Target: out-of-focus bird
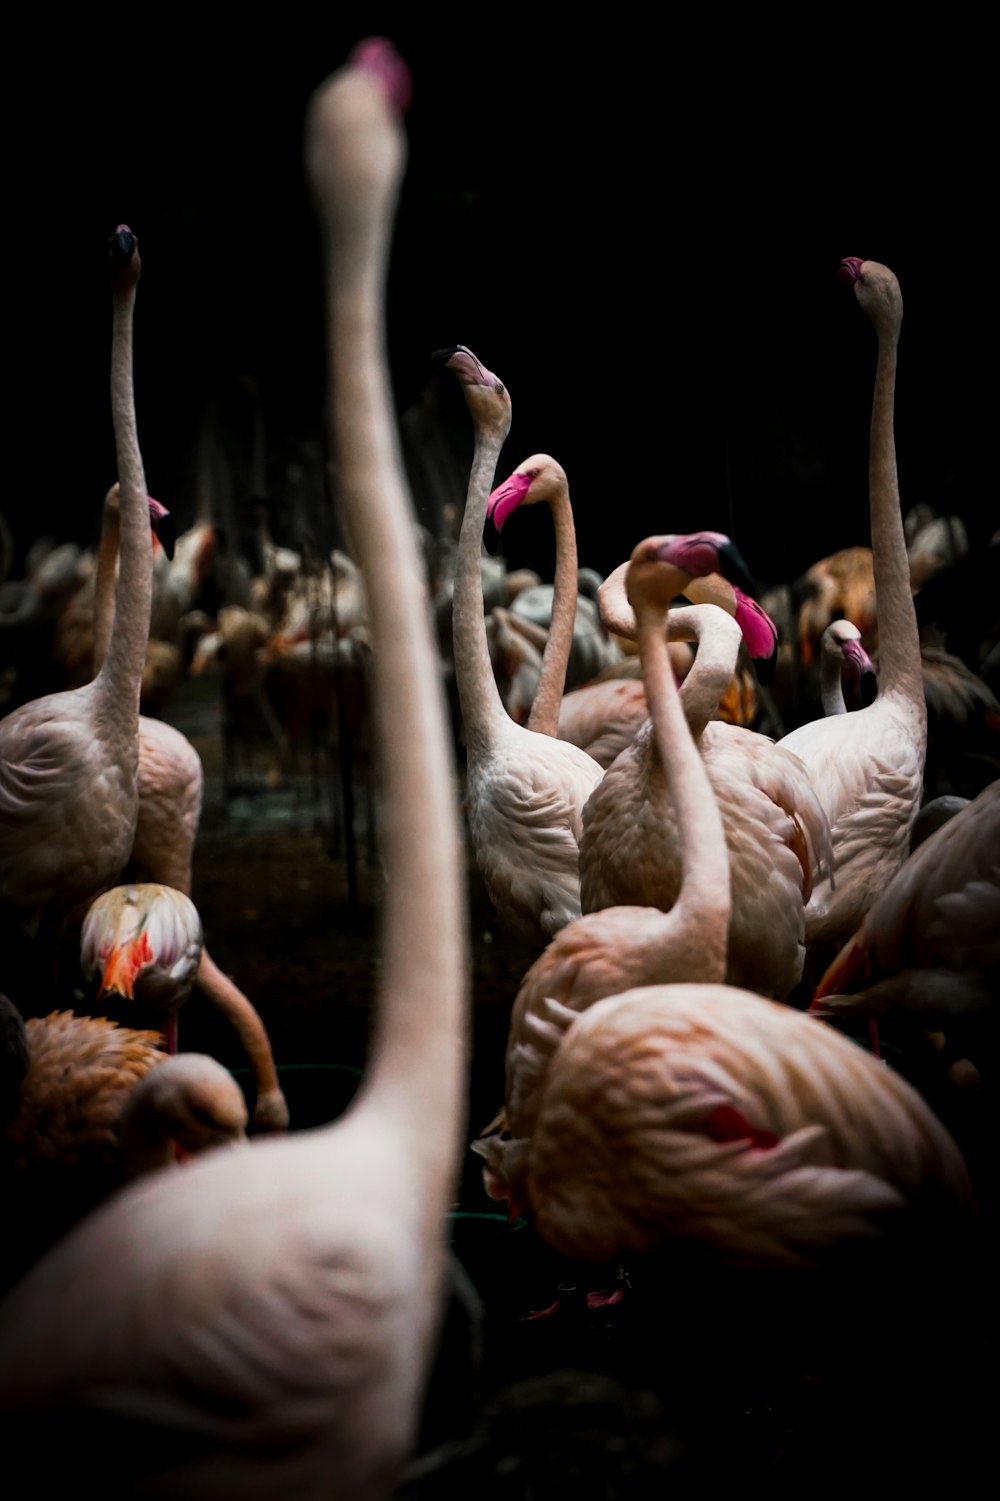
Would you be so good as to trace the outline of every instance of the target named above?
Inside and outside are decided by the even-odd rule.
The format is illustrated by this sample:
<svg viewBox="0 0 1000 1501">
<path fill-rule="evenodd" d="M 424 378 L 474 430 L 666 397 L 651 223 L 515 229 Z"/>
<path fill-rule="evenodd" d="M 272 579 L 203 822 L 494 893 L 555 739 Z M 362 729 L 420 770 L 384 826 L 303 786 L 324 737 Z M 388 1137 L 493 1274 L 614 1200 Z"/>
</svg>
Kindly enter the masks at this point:
<svg viewBox="0 0 1000 1501">
<path fill-rule="evenodd" d="M 48 1247 L 128 1179 L 244 1136 L 247 1116 L 243 1095 L 233 1076 L 216 1061 L 199 1054 L 182 1054 L 171 1060 L 161 1051 L 161 1033 L 121 1026 L 102 1017 L 84 1017 L 65 1011 L 23 1021 L 6 997 L 0 996 L 0 1019 L 20 1043 L 25 1064 L 6 1119 L 0 1122 L 0 1171 L 7 1216 L 1 1259 L 5 1287 Z"/>
<path fill-rule="evenodd" d="M 167 1051 L 172 1054 L 177 1052 L 177 1014 L 194 985 L 203 946 L 202 922 L 194 903 L 182 891 L 157 883 L 116 886 L 96 899 L 85 916 L 81 936 L 81 967 L 86 980 L 99 976 L 98 1000 L 110 994 L 145 1004 L 165 1017 Z"/>
<path fill-rule="evenodd" d="M 136 430 L 132 383 L 132 316 L 140 268 L 138 249 L 132 232 L 122 225 L 112 237 L 110 255 L 114 307 L 111 394 L 122 501 L 121 558 L 114 625 L 104 665 L 90 684 L 25 703 L 0 723 L 0 905 L 30 939 L 36 937 L 44 917 L 57 924 L 71 908 L 118 880 L 132 850 L 138 809 L 138 701 L 148 631 L 151 584 L 150 513 Z"/>
<path fill-rule="evenodd" d="M 34 1268 L 5 1305 L 0 1326 L 0 1409 L 26 1433 L 31 1420 L 75 1422 L 73 1454 L 51 1443 L 34 1456 L 34 1483 L 42 1488 L 60 1467 L 83 1485 L 106 1473 L 108 1446 L 129 1462 L 115 1477 L 131 1493 L 183 1494 L 195 1501 L 316 1501 L 334 1494 L 346 1501 L 376 1501 L 393 1493 L 415 1435 L 421 1394 L 442 1304 L 445 1216 L 456 1190 L 464 1084 L 464 918 L 457 804 L 440 680 L 392 415 L 382 313 L 390 223 L 405 151 L 395 107 L 409 90 L 404 67 L 386 41 L 369 41 L 312 99 L 307 120 L 307 164 L 324 225 L 330 283 L 331 406 L 341 508 L 371 599 L 375 706 L 383 759 L 387 888 L 377 1019 L 366 1077 L 349 1112 L 328 1128 L 262 1140 L 245 1151 L 212 1155 L 123 1191 Z"/>
<path fill-rule="evenodd" d="M 894 274 L 878 262 L 849 259 L 841 263 L 841 276 L 853 284 L 857 299 L 875 327 L 879 345 L 871 425 L 869 476 L 872 548 L 879 623 L 879 671 L 877 700 L 852 714 L 828 716 L 797 727 L 778 743 L 803 761 L 829 820 L 834 856 L 834 871 L 815 886 L 806 913 L 806 943 L 841 943 L 860 923 L 866 911 L 905 858 L 911 825 L 920 802 L 927 736 L 927 722 L 919 644 L 899 502 L 893 423 L 897 344 L 902 316 L 902 297 Z"/>
<path fill-rule="evenodd" d="M 193 858 L 203 802 L 204 774 L 200 756 L 186 736 L 165 720 L 139 715 L 138 806 L 130 867 L 140 883 L 127 888 L 142 893 L 139 916 L 149 942 L 153 930 L 148 928 L 152 910 L 170 915 L 157 919 L 165 936 L 175 934 L 169 946 L 176 949 L 178 923 L 188 928 L 192 949 L 197 929 L 197 983 L 200 991 L 231 1021 L 250 1060 L 256 1087 L 253 1117 L 257 1130 L 282 1130 L 288 1125 L 289 1113 L 278 1079 L 268 1035 L 256 1008 L 232 979 L 223 973 L 205 948 L 196 911 L 193 919 L 182 906 L 191 894 Z M 115 610 L 113 583 L 120 533 L 120 501 L 116 486 L 105 497 L 97 562 L 94 617 L 94 670 L 101 671 L 111 637 Z M 117 899 L 107 895 L 96 905 L 104 932 L 100 941 L 111 943 L 106 927 L 120 920 L 121 887 Z M 168 1006 L 167 1034 L 172 1052 L 176 1044 L 176 1011 L 186 996 L 186 991 Z M 88 968 L 97 962 L 92 951 L 83 959 Z M 91 917 L 91 933 L 99 918 Z"/>
<path fill-rule="evenodd" d="M 861 925 L 826 971 L 816 989 L 812 1010 L 828 1016 L 904 1017 L 924 1028 L 943 1030 L 952 1044 L 968 1038 L 968 1046 L 959 1054 L 976 1060 L 1000 991 L 1000 781 L 994 782 L 916 847 L 868 911 Z"/>
</svg>

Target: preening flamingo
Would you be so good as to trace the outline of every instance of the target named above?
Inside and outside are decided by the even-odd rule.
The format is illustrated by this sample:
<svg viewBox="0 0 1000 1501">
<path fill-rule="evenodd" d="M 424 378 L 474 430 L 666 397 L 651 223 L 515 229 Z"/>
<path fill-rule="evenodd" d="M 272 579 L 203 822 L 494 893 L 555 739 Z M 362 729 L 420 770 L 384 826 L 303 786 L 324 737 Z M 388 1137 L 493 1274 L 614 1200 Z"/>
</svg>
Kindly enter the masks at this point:
<svg viewBox="0 0 1000 1501">
<path fill-rule="evenodd" d="M 467 749 L 467 799 L 469 824 L 476 860 L 492 902 L 505 926 L 522 940 L 540 946 L 580 913 L 578 850 L 583 805 L 602 775 L 601 767 L 578 748 L 513 722 L 505 711 L 490 662 L 480 580 L 479 557 L 493 474 L 511 419 L 511 401 L 503 384 L 462 345 L 446 353 L 446 362 L 462 386 L 475 428 L 475 449 L 459 543 L 453 594 L 453 653 Z"/>
<path fill-rule="evenodd" d="M 682 612 L 699 637 L 697 679 L 688 678 L 684 702 L 686 719 L 703 758 L 721 812 L 728 846 L 732 900 L 727 975 L 729 982 L 784 1000 L 800 978 L 804 962 L 804 908 L 814 880 L 829 860 L 829 833 L 824 815 L 802 764 L 763 735 L 710 718 L 732 676 L 741 637 L 735 623 L 719 608 L 701 605 Z M 582 900 L 585 911 L 624 905 L 656 906 L 668 911 L 680 891 L 680 837 L 668 790 L 669 773 L 658 752 L 649 720 L 611 766 L 585 808 L 580 858 Z M 706 559 L 706 572 L 719 571 L 718 554 Z M 670 539 L 668 558 L 684 539 Z M 681 552 L 686 568 L 690 554 Z"/>
<path fill-rule="evenodd" d="M 659 557 L 659 540 L 653 537 L 636 546 L 628 570 L 628 595 L 635 608 L 641 657 L 659 755 L 670 768 L 670 790 L 680 836 L 681 890 L 669 913 L 651 907 L 619 906 L 586 915 L 561 930 L 524 977 L 514 1004 L 506 1055 L 505 1134 L 481 1138 L 472 1148 L 486 1159 L 485 1181 L 491 1196 L 509 1199 L 513 1212 L 523 1208 L 525 1191 L 521 1178 L 526 1148 L 535 1122 L 549 1064 L 574 1016 L 602 998 L 637 985 L 685 980 L 721 981 L 725 973 L 727 935 L 731 902 L 722 822 L 701 757 L 692 740 L 674 683 L 666 637 L 668 608 L 680 587 L 677 567 Z"/>
<path fill-rule="evenodd" d="M 145 898 L 151 902 L 156 889 L 170 890 L 187 900 L 191 893 L 193 859 L 203 800 L 204 774 L 200 757 L 187 737 L 166 721 L 139 715 L 138 804 L 132 859 L 135 871 L 144 883 Z M 289 1122 L 289 1110 L 279 1083 L 268 1034 L 255 1007 L 235 982 L 220 969 L 204 944 L 198 919 L 197 985 L 202 994 L 230 1020 L 249 1058 L 256 1089 L 253 1119 L 257 1130 L 284 1130 Z M 116 487 L 105 497 L 96 576 L 94 623 L 94 668 L 99 671 L 105 658 L 113 626 L 114 610 L 112 583 L 119 546 L 120 506 Z M 176 1049 L 176 1011 L 186 994 L 173 1000 L 167 1025 L 170 1052 Z M 84 955 L 85 968 L 97 962 L 95 950 Z M 142 918 L 149 942 L 148 914 Z M 171 920 L 166 931 L 176 931 L 176 923 Z M 100 909 L 107 915 L 107 898 Z"/>
<path fill-rule="evenodd" d="M 325 231 L 330 282 L 331 410 L 337 451 L 339 502 L 371 599 L 375 706 L 383 765 L 387 883 L 377 1022 L 366 1079 L 348 1114 L 326 1129 L 264 1139 L 246 1151 L 216 1154 L 127 1190 L 91 1218 L 32 1270 L 2 1310 L 0 1406 L 7 1415 L 101 1415 L 97 1425 L 82 1420 L 71 1459 L 51 1444 L 34 1456 L 35 1484 L 47 1483 L 41 1469 L 69 1461 L 79 1484 L 105 1473 L 108 1441 L 129 1445 L 129 1467 L 115 1477 L 125 1490 L 225 1501 L 310 1501 L 335 1494 L 347 1501 L 374 1501 L 393 1492 L 415 1433 L 421 1391 L 441 1308 L 445 1213 L 455 1194 L 464 1084 L 464 916 L 456 789 L 413 521 L 399 464 L 385 356 L 382 309 L 390 224 L 404 155 L 404 138 L 392 101 L 408 91 L 403 65 L 386 42 L 371 41 L 315 93 L 307 117 L 307 162 Z"/>
<path fill-rule="evenodd" d="M 877 331 L 878 356 L 871 424 L 869 475 L 872 550 L 879 625 L 879 672 L 877 700 L 855 713 L 823 718 L 799 726 L 778 743 L 803 761 L 829 820 L 834 856 L 833 875 L 817 882 L 806 911 L 806 943 L 840 943 L 850 936 L 906 856 L 910 828 L 920 802 L 927 738 L 927 723 L 919 643 L 899 501 L 893 428 L 894 389 L 903 299 L 893 272 L 877 262 L 851 259 L 841 263 L 841 276 L 853 283 L 856 297 Z"/>
<path fill-rule="evenodd" d="M 845 671 L 853 676 L 857 682 L 863 703 L 871 702 L 877 690 L 875 670 L 871 660 L 861 643 L 861 634 L 857 627 L 844 618 L 831 623 L 823 633 L 820 648 L 820 688 L 824 714 L 828 716 L 847 713 L 843 681 Z"/>
<path fill-rule="evenodd" d="M 115 620 L 104 665 L 90 684 L 25 703 L 0 723 L 0 903 L 30 938 L 34 938 L 46 913 L 53 921 L 118 879 L 132 851 L 138 808 L 138 701 L 149 623 L 152 559 L 146 486 L 137 439 L 132 384 L 132 318 L 140 267 L 136 238 L 124 225 L 111 239 L 110 257 L 113 297 L 111 396 L 122 503 L 121 565 L 117 587 Z"/>
<path fill-rule="evenodd" d="M 538 1231 L 558 1252 L 601 1263 L 621 1255 L 647 1253 L 677 1239 L 713 1259 L 752 1269 L 811 1267 L 888 1234 L 915 1246 L 931 1227 L 963 1221 L 975 1211 L 964 1160 L 951 1138 L 915 1090 L 871 1055 L 801 1012 L 731 987 L 684 984 L 641 988 L 600 1001 L 574 1022 L 552 1061 L 526 1163 L 529 1204 Z"/>
</svg>

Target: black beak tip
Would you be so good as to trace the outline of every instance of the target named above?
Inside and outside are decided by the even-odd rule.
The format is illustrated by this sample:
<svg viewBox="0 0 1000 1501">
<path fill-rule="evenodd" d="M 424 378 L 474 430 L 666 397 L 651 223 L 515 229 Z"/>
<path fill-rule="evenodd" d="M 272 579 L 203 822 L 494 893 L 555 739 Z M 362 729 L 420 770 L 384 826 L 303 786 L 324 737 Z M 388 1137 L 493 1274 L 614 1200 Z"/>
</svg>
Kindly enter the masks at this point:
<svg viewBox="0 0 1000 1501">
<path fill-rule="evenodd" d="M 754 584 L 744 559 L 734 543 L 728 541 L 717 550 L 723 575 L 727 580 L 752 598 L 757 594 Z"/>
<path fill-rule="evenodd" d="M 485 521 L 483 535 L 483 543 L 490 556 L 494 556 L 500 551 L 501 537 L 500 531 L 496 526 L 492 517 L 488 516 Z"/>
<path fill-rule="evenodd" d="M 156 534 L 168 560 L 173 560 L 176 540 L 176 531 L 174 521 L 169 510 L 159 517 L 155 525 Z"/>
<path fill-rule="evenodd" d="M 433 351 L 428 358 L 428 363 L 433 364 L 444 364 L 457 352 L 461 346 L 456 345 L 452 345 Z"/>
<path fill-rule="evenodd" d="M 118 227 L 109 242 L 109 252 L 114 261 L 123 266 L 127 266 L 131 261 L 135 247 L 135 236 L 127 226 L 122 225 Z"/>
<path fill-rule="evenodd" d="M 877 677 L 874 671 L 863 671 L 860 676 L 860 695 L 863 706 L 867 707 L 874 702 L 877 696 L 878 688 Z"/>
<path fill-rule="evenodd" d="M 769 686 L 775 676 L 778 654 L 777 641 L 773 650 L 769 656 L 752 659 L 756 678 L 759 684 L 765 687 Z"/>
</svg>

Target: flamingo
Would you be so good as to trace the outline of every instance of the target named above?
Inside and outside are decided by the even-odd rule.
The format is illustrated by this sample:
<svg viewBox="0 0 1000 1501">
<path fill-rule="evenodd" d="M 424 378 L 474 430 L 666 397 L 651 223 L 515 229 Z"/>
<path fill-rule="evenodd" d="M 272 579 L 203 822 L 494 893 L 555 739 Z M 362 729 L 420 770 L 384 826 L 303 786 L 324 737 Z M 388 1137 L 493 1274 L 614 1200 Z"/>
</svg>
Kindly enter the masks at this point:
<svg viewBox="0 0 1000 1501">
<path fill-rule="evenodd" d="M 508 1167 L 540 1234 L 560 1254 L 597 1263 L 654 1251 L 679 1239 L 699 1254 L 745 1268 L 788 1269 L 818 1265 L 832 1252 L 880 1236 L 898 1222 L 927 1225 L 943 1208 L 960 1220 L 975 1209 L 962 1155 L 915 1090 L 851 1043 L 800 1012 L 716 981 L 643 986 L 608 995 L 562 1022 L 525 1094 L 532 1129 Z M 704 926 L 717 975 L 725 964 L 726 886 L 718 877 L 728 858 L 723 824 L 685 749 L 680 755 L 678 814 L 696 883 L 707 874 L 699 906 L 707 919 L 678 937 L 695 956 Z M 634 596 L 646 644 L 662 652 L 662 611 L 670 600 L 669 586 L 658 599 L 645 593 L 653 581 L 650 572 L 635 578 Z M 675 685 L 659 657 L 657 723 L 670 727 L 664 752 L 674 763 L 684 729 Z M 664 562 L 664 549 L 653 540 L 654 561 Z"/>
<path fill-rule="evenodd" d="M 525 1169 L 529 1207 L 541 1237 L 562 1254 L 596 1262 L 653 1251 L 676 1239 L 708 1258 L 755 1270 L 811 1268 L 887 1235 L 918 1240 L 935 1222 L 968 1223 L 976 1208 L 963 1158 L 948 1133 L 913 1088 L 866 1051 L 803 1013 L 736 988 L 696 983 L 637 988 L 598 1002 L 572 1024 L 551 1063 Z"/>
<path fill-rule="evenodd" d="M 607 677 L 566 694 L 559 708 L 558 735 L 585 749 L 606 769 L 629 744 L 650 715 L 642 679 Z M 718 604 L 736 619 L 760 681 L 769 681 L 777 657 L 778 632 L 771 618 L 752 597 L 718 573 L 688 581 L 687 595 L 696 602 Z M 602 624 L 624 644 L 635 641 L 636 621 L 624 589 L 628 563 L 618 566 L 601 585 L 598 594 Z M 696 655 L 692 661 L 690 647 L 678 638 L 680 615 L 667 618 L 672 635 L 671 658 L 681 682 L 681 695 L 684 702 L 692 696 L 698 705 L 702 704 L 701 669 Z M 744 724 L 749 716 L 745 706 L 750 680 L 733 676 L 710 716 Z M 730 543 L 728 568 L 750 582 L 744 563 Z"/>
<path fill-rule="evenodd" d="M 3 1240 L 3 1284 L 7 1285 L 73 1224 L 127 1180 L 174 1162 L 178 1155 L 192 1155 L 244 1137 L 247 1114 L 241 1090 L 230 1073 L 212 1059 L 199 1054 L 183 1054 L 170 1061 L 160 1049 L 161 1033 L 121 1026 L 102 1017 L 83 1017 L 64 1010 L 24 1021 L 6 997 L 0 995 L 0 1020 L 21 1045 L 23 1065 L 10 1106 L 0 1126 L 0 1176 L 4 1184 L 7 1226 Z"/>
<path fill-rule="evenodd" d="M 511 419 L 511 402 L 505 387 L 464 345 L 440 353 L 461 384 L 474 423 L 475 448 L 456 562 L 453 598 L 454 665 L 466 739 L 468 819 L 476 860 L 491 900 L 505 926 L 517 937 L 540 948 L 561 928 L 580 915 L 578 848 L 583 805 L 603 773 L 599 765 L 576 747 L 513 722 L 506 713 L 489 658 L 479 567 L 482 534 L 490 498 L 490 483 Z"/>
<path fill-rule="evenodd" d="M 525 460 L 490 494 L 485 524 L 499 536 L 506 522 L 518 507 L 542 503 L 550 507 L 555 532 L 556 562 L 548 635 L 544 648 L 539 678 L 526 728 L 552 736 L 557 735 L 560 704 L 563 696 L 577 613 L 578 577 L 576 537 L 567 476 L 562 466 L 548 454 L 538 453 Z"/>
<path fill-rule="evenodd" d="M 0 722 L 0 902 L 29 939 L 35 939 L 47 913 L 49 923 L 118 879 L 132 851 L 138 810 L 138 704 L 149 622 L 152 564 L 146 484 L 137 440 L 132 383 L 132 320 L 140 263 L 136 237 L 122 224 L 112 238 L 109 255 L 113 288 L 112 409 L 122 500 L 121 567 L 116 594 L 115 621 L 103 666 L 91 683 L 77 689 L 51 694 L 23 705 Z"/>
<path fill-rule="evenodd" d="M 829 820 L 834 856 L 833 872 L 816 883 L 806 910 L 806 940 L 809 946 L 842 942 L 858 927 L 866 911 L 905 858 L 910 830 L 920 799 L 928 735 L 919 643 L 899 501 L 893 428 L 896 351 L 903 305 L 896 276 L 880 263 L 852 258 L 841 263 L 841 276 L 853 284 L 857 299 L 877 330 L 878 360 L 872 412 L 869 474 L 872 550 L 879 620 L 879 679 L 877 700 L 854 714 L 827 717 L 798 726 L 778 743 L 803 761 Z"/>
<path fill-rule="evenodd" d="M 387 887 L 377 1023 L 366 1078 L 349 1112 L 327 1128 L 264 1139 L 243 1152 L 214 1154 L 123 1191 L 35 1266 L 2 1309 L 0 1408 L 10 1415 L 76 1414 L 86 1454 L 74 1448 L 71 1464 L 80 1484 L 104 1472 L 110 1428 L 130 1448 L 125 1487 L 216 1501 L 340 1497 L 347 1501 L 375 1501 L 394 1492 L 416 1429 L 419 1401 L 442 1302 L 444 1218 L 456 1188 L 463 1088 L 465 946 L 460 839 L 443 701 L 415 538 L 394 432 L 382 319 L 388 236 L 406 146 L 397 113 L 408 88 L 404 66 L 386 41 L 372 40 L 316 92 L 307 111 L 307 165 L 323 222 L 330 279 L 331 415 L 338 456 L 339 503 L 371 600 L 375 705 L 384 775 Z M 36 1458 L 36 1482 L 63 1457 L 51 1446 Z"/>
<path fill-rule="evenodd" d="M 863 702 L 871 702 L 877 688 L 874 665 L 861 643 L 861 633 L 853 623 L 843 618 L 832 622 L 823 632 L 820 647 L 820 688 L 824 714 L 828 716 L 847 713 L 842 676 L 846 670 L 857 679 Z"/>
<path fill-rule="evenodd" d="M 635 607 L 642 664 L 660 758 L 671 767 L 671 792 L 680 833 L 682 878 L 680 895 L 669 913 L 652 907 L 618 906 L 587 914 L 560 931 L 524 977 L 513 1007 L 506 1059 L 505 1134 L 483 1137 L 472 1148 L 487 1161 L 483 1177 L 490 1196 L 509 1199 L 514 1214 L 524 1208 L 524 1188 L 519 1178 L 551 1059 L 576 1015 L 605 996 L 640 984 L 688 980 L 720 982 L 724 975 L 731 899 L 722 822 L 703 763 L 692 741 L 674 685 L 666 634 L 669 601 L 679 592 L 677 567 L 660 556 L 660 540 L 650 537 L 634 549 L 628 570 L 628 594 Z M 738 628 L 723 615 L 726 627 L 738 636 Z M 664 688 L 663 677 L 671 678 L 671 691 Z"/>
<path fill-rule="evenodd" d="M 174 910 L 191 896 L 193 859 L 203 800 L 204 774 L 200 757 L 188 738 L 166 721 L 139 714 L 138 805 L 131 857 L 134 869 L 144 877 L 144 896 L 147 907 L 157 890 L 172 889 L 175 899 L 163 898 L 172 911 L 166 931 L 178 931 Z M 285 1130 L 289 1121 L 288 1108 L 279 1082 L 268 1035 L 256 1008 L 235 982 L 221 970 L 205 946 L 198 916 L 192 905 L 193 919 L 184 914 L 192 934 L 197 933 L 197 987 L 231 1022 L 249 1058 L 256 1088 L 253 1118 L 256 1130 Z M 115 613 L 112 585 L 120 537 L 120 499 L 117 485 L 105 497 L 96 573 L 94 620 L 94 669 L 99 672 L 107 654 Z M 176 1050 L 176 1010 L 188 994 L 186 990 L 171 1001 L 167 1025 L 169 1051 Z M 118 921 L 120 897 L 105 896 L 97 908 L 108 921 L 109 902 L 115 908 L 110 921 Z M 92 945 L 83 959 L 86 969 L 96 963 Z M 150 939 L 149 912 L 141 914 L 147 943 Z M 89 917 L 91 932 L 98 918 Z"/>
<path fill-rule="evenodd" d="M 804 961 L 804 910 L 813 882 L 829 861 L 829 832 L 824 814 L 801 763 L 761 734 L 710 718 L 733 674 L 740 637 L 736 624 L 721 610 L 705 606 L 683 612 L 699 636 L 697 679 L 689 675 L 684 703 L 686 717 L 721 809 L 729 852 L 732 900 L 727 973 L 728 982 L 784 1000 L 801 977 Z M 585 808 L 580 854 L 582 904 L 586 912 L 625 904 L 671 908 L 680 890 L 680 835 L 668 794 L 668 773 L 658 753 L 650 720 L 612 764 Z M 706 571 L 717 572 L 723 545 L 711 542 Z M 619 625 L 634 631 L 632 621 L 621 619 Z"/>
<path fill-rule="evenodd" d="M 906 1017 L 930 1028 L 981 1028 L 993 1008 L 1000 985 L 1000 781 L 995 781 L 920 842 L 867 912 L 861 925 L 822 976 L 811 1009 L 824 1016 Z"/>
</svg>

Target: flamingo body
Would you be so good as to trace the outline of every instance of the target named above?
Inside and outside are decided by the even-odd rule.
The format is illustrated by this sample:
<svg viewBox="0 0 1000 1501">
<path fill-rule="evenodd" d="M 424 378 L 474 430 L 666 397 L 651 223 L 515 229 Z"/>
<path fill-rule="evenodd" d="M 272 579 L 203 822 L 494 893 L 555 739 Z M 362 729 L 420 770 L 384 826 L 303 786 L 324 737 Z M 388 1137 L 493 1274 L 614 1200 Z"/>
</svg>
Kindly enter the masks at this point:
<svg viewBox="0 0 1000 1501">
<path fill-rule="evenodd" d="M 968 1176 L 956 1145 L 912 1087 L 868 1054 L 804 1014 L 733 988 L 703 985 L 644 987 L 601 1001 L 573 1023 L 552 1063 L 530 1150 L 528 1175 L 531 1210 L 542 1237 L 564 1254 L 595 1261 L 651 1251 L 678 1238 L 711 1257 L 741 1266 L 794 1268 L 816 1265 L 834 1250 L 881 1237 L 913 1211 L 928 1225 L 937 1214 L 968 1215 L 974 1208 Z"/>
</svg>

